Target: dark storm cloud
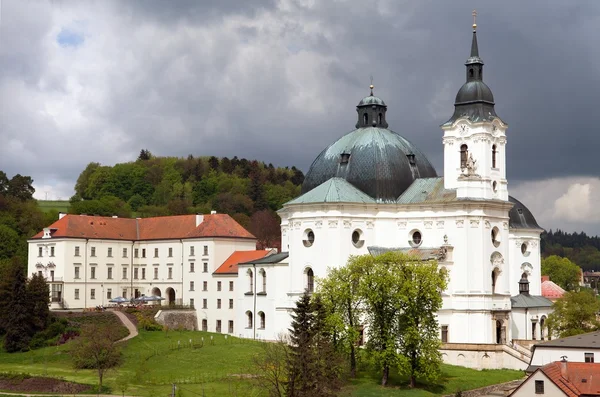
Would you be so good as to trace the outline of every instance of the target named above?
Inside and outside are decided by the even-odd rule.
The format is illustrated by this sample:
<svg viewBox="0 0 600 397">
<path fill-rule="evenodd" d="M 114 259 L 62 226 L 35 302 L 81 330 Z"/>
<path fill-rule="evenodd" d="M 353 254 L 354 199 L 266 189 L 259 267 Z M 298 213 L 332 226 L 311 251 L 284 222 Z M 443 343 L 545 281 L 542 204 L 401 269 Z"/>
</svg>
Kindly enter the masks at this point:
<svg viewBox="0 0 600 397">
<path fill-rule="evenodd" d="M 73 185 L 77 174 L 92 160 L 108 164 L 134 159 L 143 147 L 159 155 L 211 155 L 256 158 L 279 165 L 295 165 L 305 171 L 323 148 L 354 128 L 357 102 L 368 93 L 370 76 L 374 76 L 375 92 L 387 102 L 390 128 L 406 137 L 423 151 L 442 175 L 441 125 L 452 115 L 454 96 L 465 80 L 464 62 L 470 53 L 472 8 L 478 8 L 478 40 L 484 64 L 484 79 L 494 92 L 497 114 L 509 124 L 507 155 L 510 186 L 530 181 L 572 177 L 597 177 L 600 161 L 595 151 L 598 146 L 596 99 L 600 86 L 600 56 L 593 48 L 600 24 L 600 3 L 551 1 L 409 1 L 383 0 L 370 2 L 290 0 L 154 1 L 25 2 L 4 0 L 0 30 L 0 139 L 0 169 L 29 174 L 46 185 Z M 82 40 L 76 46 L 60 47 L 58 36 L 68 30 Z M 560 184 L 555 184 L 553 194 L 561 197 Z M 590 190 L 590 200 L 600 196 L 595 188 Z M 543 198 L 532 195 L 530 199 L 543 205 Z"/>
</svg>

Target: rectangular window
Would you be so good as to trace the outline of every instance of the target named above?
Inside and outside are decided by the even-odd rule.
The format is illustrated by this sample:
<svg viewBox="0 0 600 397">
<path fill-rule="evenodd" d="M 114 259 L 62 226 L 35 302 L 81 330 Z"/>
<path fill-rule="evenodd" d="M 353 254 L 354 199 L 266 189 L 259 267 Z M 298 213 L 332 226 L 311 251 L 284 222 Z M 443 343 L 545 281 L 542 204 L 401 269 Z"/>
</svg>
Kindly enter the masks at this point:
<svg viewBox="0 0 600 397">
<path fill-rule="evenodd" d="M 78 266 L 77 265 L 74 269 L 74 277 L 75 279 L 79 279 L 80 277 L 80 267 Z"/>
<path fill-rule="evenodd" d="M 159 270 L 158 268 L 154 268 L 154 279 L 158 279 L 158 270 Z"/>
<path fill-rule="evenodd" d="M 74 289 L 74 298 L 75 300 L 79 300 L 80 299 L 79 296 L 79 289 Z"/>
<path fill-rule="evenodd" d="M 190 291 L 194 291 L 194 281 L 190 281 Z"/>
<path fill-rule="evenodd" d="M 107 257 L 112 257 L 112 247 L 109 247 L 107 250 Z"/>
<path fill-rule="evenodd" d="M 535 383 L 535 393 L 538 394 L 544 394 L 544 381 L 542 380 L 536 380 Z"/>
<path fill-rule="evenodd" d="M 234 283 L 235 282 L 231 281 L 229 283 L 229 291 L 233 291 L 234 289 Z"/>
<path fill-rule="evenodd" d="M 203 291 L 207 291 L 207 281 L 204 281 L 203 284 Z"/>
<path fill-rule="evenodd" d="M 203 262 L 203 272 L 206 273 L 208 272 L 208 264 L 207 262 Z"/>
<path fill-rule="evenodd" d="M 107 299 L 112 299 L 112 290 L 113 289 L 109 288 L 107 290 Z"/>
<path fill-rule="evenodd" d="M 122 279 L 127 279 L 127 269 L 125 266 L 122 270 Z"/>
<path fill-rule="evenodd" d="M 168 270 L 168 279 L 172 279 L 172 275 L 173 271 L 172 267 L 169 267 Z"/>
<path fill-rule="evenodd" d="M 77 246 L 76 245 L 75 250 L 74 256 L 78 256 L 76 257 L 80 256 L 80 248 L 81 247 Z"/>
<path fill-rule="evenodd" d="M 208 320 L 204 319 L 202 321 L 202 331 L 205 331 L 206 333 L 207 329 L 207 321 Z"/>
<path fill-rule="evenodd" d="M 192 261 L 190 264 L 190 273 L 194 273 L 194 269 L 195 265 Z"/>
<path fill-rule="evenodd" d="M 141 270 L 141 279 L 144 280 L 146 279 L 146 270 L 147 269 L 143 268 Z"/>
<path fill-rule="evenodd" d="M 54 257 L 55 255 L 55 247 L 53 246 L 51 247 L 50 248 L 50 257 Z"/>
<path fill-rule="evenodd" d="M 43 276 L 43 272 L 41 271 L 42 270 L 38 271 L 38 276 L 42 277 Z"/>
<path fill-rule="evenodd" d="M 207 309 L 207 299 L 203 299 L 203 309 Z"/>
<path fill-rule="evenodd" d="M 134 279 L 137 280 L 138 278 L 138 268 L 134 268 Z"/>
<path fill-rule="evenodd" d="M 137 258 L 139 257 L 139 250 L 140 249 L 136 248 L 134 250 L 134 257 Z"/>
<path fill-rule="evenodd" d="M 217 291 L 221 291 L 222 284 L 221 281 L 218 281 L 217 284 Z"/>
<path fill-rule="evenodd" d="M 442 343 L 448 343 L 448 325 L 442 325 L 441 334 L 441 339 Z"/>
<path fill-rule="evenodd" d="M 54 270 L 51 270 L 50 272 L 50 276 L 52 283 L 54 280 Z"/>
<path fill-rule="evenodd" d="M 146 249 L 144 249 L 146 248 L 142 249 L 142 258 L 146 258 Z"/>
<path fill-rule="evenodd" d="M 95 298 L 95 289 L 90 289 L 90 299 L 94 300 Z"/>
<path fill-rule="evenodd" d="M 173 248 L 169 248 L 168 251 L 168 257 L 172 257 L 173 255 Z"/>
<path fill-rule="evenodd" d="M 93 265 L 90 269 L 90 277 L 91 279 L 95 279 L 96 277 L 96 267 L 94 266 Z"/>
<path fill-rule="evenodd" d="M 594 363 L 594 353 L 584 353 L 585 362 L 588 363 Z"/>
<path fill-rule="evenodd" d="M 220 334 L 221 330 L 221 320 L 217 320 L 216 323 L 216 332 L 219 332 Z"/>
<path fill-rule="evenodd" d="M 90 256 L 93 257 L 97 256 L 96 255 L 96 249 L 95 247 L 91 247 L 91 252 Z"/>
<path fill-rule="evenodd" d="M 217 309 L 221 309 L 221 299 L 217 299 Z"/>
<path fill-rule="evenodd" d="M 43 247 L 38 247 L 38 257 L 42 257 L 43 255 Z"/>
<path fill-rule="evenodd" d="M 158 248 L 155 248 L 154 251 L 154 257 L 157 258 L 158 258 L 159 254 L 158 253 Z"/>
<path fill-rule="evenodd" d="M 233 334 L 233 321 L 231 320 L 229 320 L 228 325 L 228 333 Z"/>
<path fill-rule="evenodd" d="M 122 254 L 123 258 L 127 258 L 127 248 L 123 248 L 122 250 Z"/>
<path fill-rule="evenodd" d="M 113 277 L 113 269 L 112 267 L 108 267 L 107 272 L 107 279 L 112 279 Z"/>
<path fill-rule="evenodd" d="M 122 292 L 122 297 L 126 299 L 127 299 L 127 289 L 123 289 Z"/>
<path fill-rule="evenodd" d="M 189 304 L 191 308 L 194 308 L 194 299 L 190 299 L 190 304 Z"/>
<path fill-rule="evenodd" d="M 194 248 L 195 248 L 194 246 L 190 246 L 190 254 L 188 255 L 193 256 L 194 256 Z"/>
<path fill-rule="evenodd" d="M 204 247 L 204 251 L 203 253 L 204 255 L 208 255 L 208 246 L 205 245 Z"/>
<path fill-rule="evenodd" d="M 233 299 L 229 299 L 229 309 L 233 309 L 233 305 L 234 303 Z"/>
</svg>

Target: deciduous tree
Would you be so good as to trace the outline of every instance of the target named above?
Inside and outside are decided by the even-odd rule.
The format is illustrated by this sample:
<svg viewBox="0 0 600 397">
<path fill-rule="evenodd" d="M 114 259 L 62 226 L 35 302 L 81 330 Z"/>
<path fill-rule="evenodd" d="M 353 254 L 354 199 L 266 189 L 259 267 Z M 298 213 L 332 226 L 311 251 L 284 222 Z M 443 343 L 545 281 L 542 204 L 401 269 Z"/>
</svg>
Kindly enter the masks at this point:
<svg viewBox="0 0 600 397">
<path fill-rule="evenodd" d="M 578 292 L 567 292 L 553 304 L 553 313 L 548 316 L 547 325 L 551 333 L 560 337 L 570 336 L 598 330 L 600 326 L 597 315 L 600 311 L 600 302 L 590 290 L 583 290 Z"/>
<path fill-rule="evenodd" d="M 553 255 L 546 258 L 542 259 L 541 268 L 542 274 L 549 276 L 551 280 L 569 292 L 575 290 L 579 287 L 579 282 L 581 274 L 581 268 L 567 258 L 565 258 L 555 255 Z"/>
</svg>

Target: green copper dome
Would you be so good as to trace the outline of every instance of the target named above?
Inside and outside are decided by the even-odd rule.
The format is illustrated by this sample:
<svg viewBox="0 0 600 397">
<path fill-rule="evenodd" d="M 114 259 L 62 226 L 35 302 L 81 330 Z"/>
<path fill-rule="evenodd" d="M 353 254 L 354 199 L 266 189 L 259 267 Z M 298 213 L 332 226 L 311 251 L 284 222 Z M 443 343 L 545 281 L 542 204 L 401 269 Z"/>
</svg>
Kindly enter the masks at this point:
<svg viewBox="0 0 600 397">
<path fill-rule="evenodd" d="M 366 97 L 361 100 L 357 106 L 365 106 L 372 105 L 387 106 L 383 100 L 378 97 L 371 94 L 371 95 Z"/>
</svg>

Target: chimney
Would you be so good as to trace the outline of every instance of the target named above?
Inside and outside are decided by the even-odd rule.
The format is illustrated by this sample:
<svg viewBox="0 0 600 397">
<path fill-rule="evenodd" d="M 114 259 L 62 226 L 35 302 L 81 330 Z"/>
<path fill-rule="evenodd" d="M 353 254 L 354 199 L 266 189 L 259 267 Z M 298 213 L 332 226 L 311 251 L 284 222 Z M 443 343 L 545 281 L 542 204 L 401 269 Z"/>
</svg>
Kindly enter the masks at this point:
<svg viewBox="0 0 600 397">
<path fill-rule="evenodd" d="M 59 218 L 58 218 L 59 220 L 63 218 L 63 217 L 68 214 L 61 212 L 59 212 Z"/>
<path fill-rule="evenodd" d="M 117 215 L 113 215 L 112 218 L 115 219 L 119 217 Z"/>
<path fill-rule="evenodd" d="M 541 280 L 542 283 L 546 281 L 550 281 L 550 276 L 543 276 L 542 275 Z"/>
<path fill-rule="evenodd" d="M 204 219 L 204 215 L 200 214 L 196 214 L 196 227 L 197 227 L 202 223 Z"/>
<path fill-rule="evenodd" d="M 211 210 L 211 215 L 217 214 L 217 211 L 215 210 Z"/>
<path fill-rule="evenodd" d="M 562 356 L 562 361 L 561 359 L 560 366 L 561 374 L 563 378 L 567 379 L 568 374 L 567 365 L 567 356 Z"/>
</svg>

